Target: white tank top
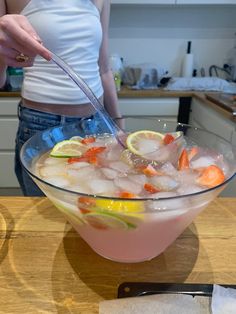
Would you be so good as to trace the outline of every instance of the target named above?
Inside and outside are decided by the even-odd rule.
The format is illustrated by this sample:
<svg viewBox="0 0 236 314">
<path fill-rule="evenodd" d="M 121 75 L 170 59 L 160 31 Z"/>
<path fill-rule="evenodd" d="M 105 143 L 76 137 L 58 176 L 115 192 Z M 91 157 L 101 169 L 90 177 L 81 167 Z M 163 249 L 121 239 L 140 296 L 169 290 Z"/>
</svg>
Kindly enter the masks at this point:
<svg viewBox="0 0 236 314">
<path fill-rule="evenodd" d="M 87 83 L 97 97 L 102 97 L 103 91 L 98 64 L 99 50 L 102 38 L 102 30 L 100 20 L 100 14 L 96 6 L 89 0 L 31 0 L 21 13 L 27 17 L 41 38 L 46 47 L 66 61 Z M 52 61 L 48 62 L 39 56 L 37 56 L 33 67 L 25 68 L 25 77 L 22 89 L 22 96 L 27 99 L 34 101 L 45 103 L 60 104 L 80 104 L 89 102 L 87 98 L 83 93 L 67 75 L 57 66 Z"/>
</svg>

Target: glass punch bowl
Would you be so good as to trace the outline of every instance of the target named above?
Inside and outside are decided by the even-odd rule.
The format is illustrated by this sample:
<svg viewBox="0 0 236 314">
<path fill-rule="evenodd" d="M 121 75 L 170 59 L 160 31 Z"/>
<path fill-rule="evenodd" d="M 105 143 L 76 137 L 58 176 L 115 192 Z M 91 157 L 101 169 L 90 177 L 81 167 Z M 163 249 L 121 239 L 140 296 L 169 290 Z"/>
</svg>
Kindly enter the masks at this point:
<svg viewBox="0 0 236 314">
<path fill-rule="evenodd" d="M 217 152 L 217 157 L 225 159 L 227 176 L 225 181 L 217 186 L 199 191 L 190 188 L 185 195 L 178 195 L 155 198 L 130 199 L 126 198 L 111 198 L 98 195 L 80 193 L 79 189 L 72 191 L 45 181 L 36 174 L 34 165 L 40 156 L 53 148 L 56 143 L 82 134 L 80 124 L 66 124 L 39 132 L 25 143 L 21 151 L 21 161 L 24 167 L 39 187 L 65 217 L 92 249 L 100 255 L 114 261 L 131 263 L 149 260 L 161 254 L 186 228 L 194 219 L 227 185 L 232 179 L 235 174 L 236 164 L 235 148 L 227 141 L 213 133 L 186 125 L 149 118 L 127 118 L 125 122 L 125 132 L 132 132 L 138 130 L 148 129 L 164 133 L 182 131 L 187 145 L 195 144 L 209 151 Z"/>
</svg>

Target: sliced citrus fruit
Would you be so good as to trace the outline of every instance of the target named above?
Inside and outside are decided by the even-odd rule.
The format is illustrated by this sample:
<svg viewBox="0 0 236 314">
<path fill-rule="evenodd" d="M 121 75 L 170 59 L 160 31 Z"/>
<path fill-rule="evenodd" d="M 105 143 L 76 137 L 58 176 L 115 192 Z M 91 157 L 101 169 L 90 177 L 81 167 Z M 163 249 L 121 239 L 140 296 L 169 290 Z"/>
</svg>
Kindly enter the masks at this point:
<svg viewBox="0 0 236 314">
<path fill-rule="evenodd" d="M 51 197 L 50 198 L 51 200 L 54 204 L 65 216 L 66 217 L 71 220 L 71 221 L 77 225 L 81 225 L 84 224 L 83 220 L 77 215 L 79 215 L 79 211 L 76 206 L 73 205 L 62 201 L 57 200 Z"/>
<path fill-rule="evenodd" d="M 130 213 L 138 213 L 143 212 L 144 208 L 143 207 L 143 203 L 138 201 L 126 201 L 120 200 L 122 201 L 116 200 L 108 200 L 98 199 L 100 200 L 96 200 L 96 204 L 95 206 L 101 210 L 108 210 L 112 212 L 117 212 L 125 214 Z"/>
<path fill-rule="evenodd" d="M 162 141 L 164 137 L 164 134 L 157 132 L 149 130 L 143 130 L 135 132 L 134 132 L 128 135 L 126 142 L 128 149 L 133 153 L 137 155 L 143 155 L 154 152 L 155 151 L 163 144 Z"/>
<path fill-rule="evenodd" d="M 79 136 L 74 136 L 69 139 L 72 140 L 73 140 L 81 142 L 83 139 L 83 137 Z"/>
<path fill-rule="evenodd" d="M 51 157 L 62 157 L 66 158 L 73 157 L 80 157 L 82 154 L 84 150 L 84 145 L 79 142 L 80 141 L 72 140 L 65 140 L 56 144 L 53 148 L 50 154 Z"/>
<path fill-rule="evenodd" d="M 131 226 L 131 224 L 126 222 L 118 217 L 104 213 L 92 212 L 94 213 L 89 213 L 84 215 L 84 220 L 91 226 L 97 229 L 104 230 L 111 228 L 116 229 L 124 229 L 135 228 L 135 226 Z"/>
</svg>

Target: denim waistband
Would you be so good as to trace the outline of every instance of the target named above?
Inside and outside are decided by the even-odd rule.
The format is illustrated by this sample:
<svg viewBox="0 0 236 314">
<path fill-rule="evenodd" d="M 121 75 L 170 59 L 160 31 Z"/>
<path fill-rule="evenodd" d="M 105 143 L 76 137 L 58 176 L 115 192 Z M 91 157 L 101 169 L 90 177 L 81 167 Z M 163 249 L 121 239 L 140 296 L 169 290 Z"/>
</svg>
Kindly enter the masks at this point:
<svg viewBox="0 0 236 314">
<path fill-rule="evenodd" d="M 110 130 L 104 121 L 100 116 L 98 112 L 93 115 L 88 117 L 82 117 L 84 118 L 73 116 L 66 116 L 39 111 L 34 109 L 26 108 L 28 107 L 23 107 L 21 103 L 19 103 L 18 110 L 18 117 L 21 124 L 25 127 L 39 131 L 52 127 L 65 124 L 66 123 L 75 123 L 80 125 L 85 134 L 95 134 L 110 133 Z"/>
<path fill-rule="evenodd" d="M 93 119 L 96 114 L 86 117 L 67 116 L 56 114 L 45 112 L 38 110 L 32 109 L 22 106 L 22 105 L 21 101 L 18 106 L 18 115 L 19 119 L 26 117 L 26 119 L 29 114 L 31 120 L 35 118 L 35 122 L 37 122 L 37 120 L 47 120 L 52 121 L 52 124 L 56 124 L 54 123 L 61 124 L 73 122 L 80 120 L 82 121 L 85 120 L 89 120 Z"/>
</svg>

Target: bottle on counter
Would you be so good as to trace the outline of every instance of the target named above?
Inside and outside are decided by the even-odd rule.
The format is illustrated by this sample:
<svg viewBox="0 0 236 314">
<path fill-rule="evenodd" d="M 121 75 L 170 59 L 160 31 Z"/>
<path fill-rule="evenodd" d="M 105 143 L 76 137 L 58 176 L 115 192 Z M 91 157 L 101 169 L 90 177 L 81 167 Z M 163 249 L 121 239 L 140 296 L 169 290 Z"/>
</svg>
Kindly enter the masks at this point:
<svg viewBox="0 0 236 314">
<path fill-rule="evenodd" d="M 116 89 L 118 91 L 120 91 L 122 80 L 123 64 L 122 60 L 118 54 L 112 54 L 109 59 L 110 60 L 110 64 L 111 68 L 114 78 Z"/>
<path fill-rule="evenodd" d="M 7 72 L 7 77 L 8 89 L 12 91 L 17 91 L 21 90 L 22 85 L 23 81 L 23 70 L 22 68 L 12 67 L 8 67 Z"/>
</svg>

